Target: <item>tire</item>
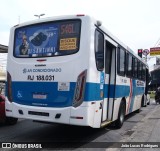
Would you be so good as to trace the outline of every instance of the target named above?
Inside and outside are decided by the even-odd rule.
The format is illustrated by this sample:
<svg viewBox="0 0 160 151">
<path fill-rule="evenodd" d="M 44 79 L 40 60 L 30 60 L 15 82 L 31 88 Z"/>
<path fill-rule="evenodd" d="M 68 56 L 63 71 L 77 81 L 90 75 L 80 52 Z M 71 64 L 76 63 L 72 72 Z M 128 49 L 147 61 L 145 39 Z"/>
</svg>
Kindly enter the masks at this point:
<svg viewBox="0 0 160 151">
<path fill-rule="evenodd" d="M 119 109 L 118 118 L 115 122 L 115 127 L 119 129 L 120 128 L 121 128 L 124 122 L 125 114 L 126 109 L 125 102 L 123 101 L 121 101 L 120 108 Z"/>
<path fill-rule="evenodd" d="M 139 109 L 134 112 L 139 113 L 140 113 L 141 109 Z"/>
<path fill-rule="evenodd" d="M 145 103 L 144 95 L 142 96 L 141 107 L 146 107 L 147 105 Z"/>
<path fill-rule="evenodd" d="M 7 117 L 6 118 L 6 124 L 9 125 L 15 125 L 17 123 L 18 119 L 19 118 Z"/>
</svg>

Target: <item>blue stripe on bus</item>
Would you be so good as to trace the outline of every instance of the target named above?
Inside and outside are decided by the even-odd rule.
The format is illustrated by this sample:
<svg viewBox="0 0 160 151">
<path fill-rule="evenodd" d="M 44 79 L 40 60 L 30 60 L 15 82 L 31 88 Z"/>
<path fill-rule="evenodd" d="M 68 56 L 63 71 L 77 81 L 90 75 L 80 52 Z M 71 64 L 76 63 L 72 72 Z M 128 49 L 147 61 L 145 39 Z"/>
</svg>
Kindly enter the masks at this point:
<svg viewBox="0 0 160 151">
<path fill-rule="evenodd" d="M 70 83 L 70 91 L 58 91 L 58 82 L 12 82 L 13 97 L 13 101 L 20 104 L 27 105 L 53 107 L 67 107 L 72 105 L 73 96 L 74 94 L 75 84 L 77 83 Z M 45 99 L 37 99 L 33 98 L 33 94 L 47 95 L 46 96 L 48 97 Z"/>
<path fill-rule="evenodd" d="M 68 91 L 58 91 L 58 82 L 12 82 L 13 97 L 13 101 L 19 103 L 19 104 L 30 105 L 34 105 L 38 106 L 39 103 L 41 105 L 39 106 L 54 107 L 63 107 L 72 106 L 76 82 L 70 82 L 70 90 Z M 89 101 L 97 101 L 102 100 L 101 95 L 100 96 L 102 90 L 100 88 L 100 84 L 94 83 L 86 83 L 84 101 L 88 102 Z M 115 88 L 115 98 L 118 98 L 125 97 L 129 96 L 130 90 L 130 86 L 116 85 Z M 138 88 L 134 90 L 135 86 L 137 85 L 133 84 L 133 91 L 134 89 L 133 97 L 136 95 L 145 93 L 144 92 L 144 87 L 138 87 Z M 33 99 L 33 94 L 37 94 L 35 93 L 44 95 L 43 94 L 47 95 L 47 99 Z M 108 99 L 108 86 L 106 83 L 104 86 L 104 97 Z M 113 98 L 114 94 L 114 85 L 110 85 L 110 97 Z M 130 108 L 134 107 L 133 106 L 133 103 L 132 102 Z M 18 96 L 18 92 L 20 95 L 22 96 Z"/>
</svg>

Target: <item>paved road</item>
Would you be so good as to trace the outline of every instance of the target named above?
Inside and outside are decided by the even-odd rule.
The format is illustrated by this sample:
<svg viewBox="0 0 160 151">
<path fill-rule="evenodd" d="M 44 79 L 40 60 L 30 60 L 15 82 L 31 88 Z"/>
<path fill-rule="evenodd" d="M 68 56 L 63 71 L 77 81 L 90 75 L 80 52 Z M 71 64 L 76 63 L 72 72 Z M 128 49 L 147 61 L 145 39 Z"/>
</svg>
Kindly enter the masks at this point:
<svg viewBox="0 0 160 151">
<path fill-rule="evenodd" d="M 126 117 L 126 119 L 122 128 L 117 130 L 112 125 L 102 129 L 95 129 L 87 127 L 83 127 L 63 125 L 54 124 L 50 125 L 51 124 L 36 123 L 29 120 L 20 119 L 17 124 L 12 126 L 0 125 L 0 142 L 46 142 L 55 141 L 72 142 L 72 147 L 74 148 L 73 150 L 107 150 L 104 148 L 100 148 L 100 146 L 101 142 L 110 142 L 129 141 L 133 141 L 131 140 L 138 141 L 155 141 L 160 140 L 159 136 L 160 132 L 159 133 L 155 133 L 153 137 L 152 136 L 147 140 L 153 128 L 157 126 L 158 128 L 158 124 L 160 124 L 160 120 L 159 119 L 159 123 L 154 123 L 154 125 L 151 124 L 157 120 L 155 119 L 159 118 L 155 112 L 156 109 L 157 111 L 160 107 L 160 105 L 155 105 L 155 101 L 154 103 L 152 100 L 151 105 L 142 108 L 140 113 L 134 113 Z M 90 144 L 90 142 L 94 143 L 88 146 L 91 147 L 91 145 L 100 145 L 98 146 L 94 146 L 97 148 L 91 149 L 92 148 L 86 149 L 82 149 L 81 147 L 87 145 L 85 144 Z M 141 136 L 141 132 L 144 128 L 146 132 L 146 133 L 143 134 L 143 139 Z M 149 116 L 153 115 L 156 114 L 155 117 Z M 95 142 L 100 142 L 100 143 L 95 144 L 97 143 Z M 74 142 L 78 142 L 79 143 L 74 143 Z M 152 129 L 149 128 L 152 127 Z M 157 140 L 155 137 L 156 136 Z"/>
<path fill-rule="evenodd" d="M 126 148 L 110 149 L 105 150 L 108 151 L 145 151 L 159 151 L 160 149 L 160 106 L 159 104 L 155 105 L 155 102 L 152 100 L 155 107 L 153 108 L 155 109 L 151 109 L 153 105 L 148 108 L 149 109 L 150 109 L 148 113 L 144 118 L 140 121 L 130 130 L 132 133 L 129 137 L 125 137 L 121 138 L 120 142 L 125 142 L 122 144 L 126 144 L 130 146 L 128 147 L 135 145 L 138 147 L 130 148 Z M 147 110 L 147 108 L 146 108 L 142 110 Z"/>
</svg>

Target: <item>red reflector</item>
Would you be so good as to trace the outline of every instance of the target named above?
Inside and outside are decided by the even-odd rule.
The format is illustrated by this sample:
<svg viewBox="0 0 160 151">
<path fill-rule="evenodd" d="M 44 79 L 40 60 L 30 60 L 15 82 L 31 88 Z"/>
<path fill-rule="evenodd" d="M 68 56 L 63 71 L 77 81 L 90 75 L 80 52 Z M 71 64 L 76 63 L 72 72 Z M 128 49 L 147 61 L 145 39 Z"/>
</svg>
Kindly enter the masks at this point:
<svg viewBox="0 0 160 151">
<path fill-rule="evenodd" d="M 76 119 L 83 119 L 83 117 L 76 117 Z"/>
<path fill-rule="evenodd" d="M 72 116 L 69 118 L 78 119 L 83 119 L 83 117 L 76 117 Z"/>
<path fill-rule="evenodd" d="M 12 112 L 12 110 L 10 110 L 6 109 L 6 112 Z"/>
<path fill-rule="evenodd" d="M 39 59 L 36 61 L 41 62 L 46 61 L 46 59 Z"/>
<path fill-rule="evenodd" d="M 86 16 L 83 14 L 77 14 L 77 16 Z"/>
</svg>

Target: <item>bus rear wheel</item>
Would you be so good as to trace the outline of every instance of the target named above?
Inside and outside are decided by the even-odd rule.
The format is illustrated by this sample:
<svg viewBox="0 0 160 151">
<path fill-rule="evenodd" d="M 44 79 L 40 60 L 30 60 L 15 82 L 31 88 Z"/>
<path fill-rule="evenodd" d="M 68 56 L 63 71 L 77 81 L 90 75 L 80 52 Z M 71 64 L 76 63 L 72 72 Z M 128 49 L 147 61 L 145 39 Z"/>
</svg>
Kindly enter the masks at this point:
<svg viewBox="0 0 160 151">
<path fill-rule="evenodd" d="M 144 95 L 142 97 L 141 103 L 141 107 L 146 107 L 147 106 L 146 101 L 146 99 Z"/>
<path fill-rule="evenodd" d="M 125 102 L 123 101 L 121 101 L 120 108 L 119 109 L 118 118 L 115 122 L 115 127 L 117 128 L 121 128 L 124 122 L 125 114 L 126 107 L 125 106 Z"/>
</svg>

